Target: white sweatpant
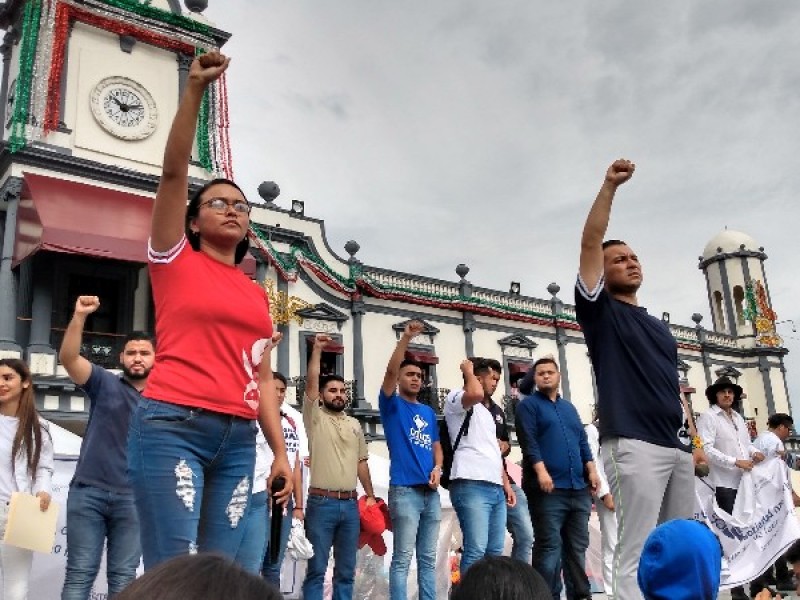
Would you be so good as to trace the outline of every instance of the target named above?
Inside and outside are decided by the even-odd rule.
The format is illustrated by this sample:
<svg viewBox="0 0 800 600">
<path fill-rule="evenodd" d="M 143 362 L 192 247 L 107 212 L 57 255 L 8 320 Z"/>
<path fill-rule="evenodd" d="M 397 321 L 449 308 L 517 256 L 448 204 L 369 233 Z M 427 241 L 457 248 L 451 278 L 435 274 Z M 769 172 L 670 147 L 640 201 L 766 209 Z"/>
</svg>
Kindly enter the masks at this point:
<svg viewBox="0 0 800 600">
<path fill-rule="evenodd" d="M 0 576 L 2 580 L 2 594 L 0 600 L 26 600 L 27 598 L 33 555 L 32 551 L 5 544 L 4 542 L 0 541 Z M 0 540 L 4 538 L 8 512 L 8 505 L 0 502 Z"/>
</svg>

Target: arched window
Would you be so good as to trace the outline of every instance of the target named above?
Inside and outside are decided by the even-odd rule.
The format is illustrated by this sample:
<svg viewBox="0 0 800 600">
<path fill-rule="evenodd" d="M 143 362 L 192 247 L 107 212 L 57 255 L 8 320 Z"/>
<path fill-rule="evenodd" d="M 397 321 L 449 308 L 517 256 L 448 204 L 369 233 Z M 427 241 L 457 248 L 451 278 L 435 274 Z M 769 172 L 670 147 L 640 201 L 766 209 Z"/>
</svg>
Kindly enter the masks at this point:
<svg viewBox="0 0 800 600">
<path fill-rule="evenodd" d="M 743 327 L 745 323 L 744 312 L 744 292 L 741 286 L 738 285 L 733 287 L 733 296 L 736 314 L 737 324 Z"/>
<path fill-rule="evenodd" d="M 715 314 L 717 326 L 718 330 L 722 331 L 726 330 L 725 319 L 724 314 L 722 294 L 720 291 L 714 291 L 713 294 L 713 303 Z"/>
</svg>

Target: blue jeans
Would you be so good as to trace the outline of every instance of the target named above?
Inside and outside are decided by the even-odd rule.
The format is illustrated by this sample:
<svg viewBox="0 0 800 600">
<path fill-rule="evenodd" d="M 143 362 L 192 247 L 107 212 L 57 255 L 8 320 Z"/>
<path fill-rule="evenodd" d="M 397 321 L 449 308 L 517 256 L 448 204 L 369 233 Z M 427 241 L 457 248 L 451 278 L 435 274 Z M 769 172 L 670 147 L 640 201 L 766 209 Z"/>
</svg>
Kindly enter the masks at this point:
<svg viewBox="0 0 800 600">
<path fill-rule="evenodd" d="M 588 490 L 556 489 L 548 494 L 541 491 L 537 486 L 525 486 L 536 536 L 533 551 L 533 566 L 542 576 L 549 587 L 554 600 L 559 600 L 562 588 L 561 577 L 562 568 L 568 600 L 591 598 L 591 590 L 585 570 L 585 557 L 589 542 L 588 524 L 591 510 L 591 497 Z"/>
<path fill-rule="evenodd" d="M 145 570 L 149 569 L 173 557 L 198 552 L 216 552 L 235 559 L 244 535 L 255 461 L 255 426 L 254 421 L 201 409 L 143 398 L 131 418 L 128 443 L 129 474 L 141 523 L 141 538 Z"/>
<path fill-rule="evenodd" d="M 272 563 L 269 556 L 270 544 L 269 534 L 267 538 L 266 552 L 263 558 L 262 568 L 261 572 L 264 578 L 271 583 L 280 589 L 280 579 L 282 563 L 283 562 L 292 525 L 292 513 L 294 505 L 293 498 L 290 498 L 286 508 L 286 512 L 283 516 L 281 524 L 281 529 L 278 559 L 276 563 Z"/>
<path fill-rule="evenodd" d="M 108 539 L 107 560 L 107 576 L 109 596 L 118 594 L 135 578 L 141 557 L 140 532 L 139 522 L 132 493 L 116 493 L 74 481 L 70 486 L 67 502 L 67 564 L 64 584 L 61 596 L 62 600 L 87 600 L 100 567 L 104 543 Z"/>
<path fill-rule="evenodd" d="M 390 569 L 390 600 L 404 600 L 408 599 L 407 588 L 408 573 L 413 553 L 416 548 L 419 600 L 436 600 L 436 578 L 435 569 L 441 511 L 439 493 L 427 486 L 421 487 L 389 486 L 389 509 L 391 518 L 393 535 L 393 552 Z"/>
<path fill-rule="evenodd" d="M 507 508 L 507 517 L 506 526 L 513 540 L 511 557 L 531 565 L 534 537 L 534 532 L 529 509 L 527 497 L 524 491 L 513 482 L 511 486 L 516 496 L 516 505 L 512 508 Z"/>
<path fill-rule="evenodd" d="M 475 480 L 458 479 L 451 482 L 449 490 L 452 504 L 457 514 L 463 537 L 463 551 L 460 568 L 462 577 L 471 565 L 486 556 L 501 556 L 504 548 L 506 519 L 506 499 L 502 486 L 490 482 Z"/>
<path fill-rule="evenodd" d="M 332 600 L 352 600 L 357 548 L 360 529 L 360 519 L 356 500 L 342 500 L 312 495 L 308 495 L 305 525 L 307 538 L 314 548 L 314 555 L 308 562 L 307 571 L 303 586 L 303 599 L 308 600 L 323 600 L 323 585 L 331 548 L 333 547 L 335 564 L 334 569 Z"/>
<path fill-rule="evenodd" d="M 250 573 L 259 574 L 267 545 L 270 532 L 269 512 L 267 506 L 267 492 L 265 490 L 252 495 L 249 509 L 247 514 L 244 537 L 237 553 L 235 561 Z"/>
</svg>

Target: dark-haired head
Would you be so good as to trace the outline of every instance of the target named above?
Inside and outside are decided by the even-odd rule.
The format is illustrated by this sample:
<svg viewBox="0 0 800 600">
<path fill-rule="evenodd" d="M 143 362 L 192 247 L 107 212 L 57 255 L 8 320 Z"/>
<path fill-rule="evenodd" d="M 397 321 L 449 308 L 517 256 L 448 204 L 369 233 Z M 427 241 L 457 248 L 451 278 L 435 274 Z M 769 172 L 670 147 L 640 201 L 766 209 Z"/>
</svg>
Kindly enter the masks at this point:
<svg viewBox="0 0 800 600">
<path fill-rule="evenodd" d="M 18 420 L 17 429 L 12 442 L 10 455 L 8 459 L 18 456 L 21 451 L 27 458 L 27 474 L 33 478 L 38 467 L 41 452 L 42 440 L 42 427 L 35 405 L 35 394 L 31 372 L 28 366 L 23 360 L 15 358 L 0 359 L 0 378 L 6 380 L 6 386 L 14 397 L 5 398 L 4 409 L 10 409 L 16 402 L 16 409 L 10 413 L 3 413 L 9 416 L 16 416 Z M 10 460 L 13 472 L 16 472 L 16 460 Z"/>
<path fill-rule="evenodd" d="M 347 392 L 344 378 L 340 375 L 334 374 L 320 376 L 319 383 L 319 388 L 322 401 L 325 407 L 334 412 L 341 412 L 346 408 L 348 400 Z"/>
<path fill-rule="evenodd" d="M 469 359 L 473 364 L 473 371 L 475 375 L 479 377 L 488 373 L 493 370 L 498 374 L 502 374 L 502 365 L 498 360 L 489 358 L 477 357 L 470 357 Z"/>
<path fill-rule="evenodd" d="M 502 372 L 502 366 L 500 362 L 495 359 L 480 357 L 468 357 L 473 364 L 473 372 L 481 384 L 484 392 L 485 398 L 490 398 L 496 390 L 499 383 Z"/>
<path fill-rule="evenodd" d="M 410 359 L 404 359 L 400 364 L 398 376 L 398 391 L 400 396 L 409 401 L 414 401 L 419 393 L 424 383 L 425 371 L 422 365 L 417 361 Z"/>
<path fill-rule="evenodd" d="M 611 239 L 605 240 L 602 244 L 602 249 L 604 250 L 610 247 L 615 246 L 623 246 L 628 244 L 625 241 L 617 239 Z"/>
<path fill-rule="evenodd" d="M 284 387 L 288 386 L 288 382 L 286 377 L 281 373 L 276 371 L 273 371 L 272 375 L 274 379 L 279 381 L 283 383 Z"/>
<path fill-rule="evenodd" d="M 191 196 L 186 212 L 185 229 L 186 236 L 192 248 L 196 251 L 200 250 L 200 234 L 192 230 L 190 226 L 192 221 L 198 216 L 201 202 L 205 200 L 204 195 L 211 187 L 218 185 L 228 185 L 233 187 L 240 192 L 243 198 L 247 200 L 246 196 L 243 191 L 236 183 L 229 179 L 225 178 L 216 178 L 206 183 Z M 235 250 L 234 263 L 238 265 L 245 257 L 249 249 L 249 243 L 248 238 L 246 235 L 238 244 Z"/>
<path fill-rule="evenodd" d="M 789 415 L 785 413 L 776 413 L 768 417 L 767 423 L 769 428 L 772 429 L 782 425 L 791 428 L 793 425 L 793 418 Z"/>
<path fill-rule="evenodd" d="M 124 339 L 124 344 L 119 356 L 120 363 L 125 377 L 129 382 L 146 380 L 152 370 L 155 360 L 155 338 L 148 333 L 141 331 L 131 331 Z"/>
<path fill-rule="evenodd" d="M 403 359 L 400 364 L 399 369 L 401 371 L 406 367 L 411 366 L 420 369 L 420 371 L 424 371 L 422 364 L 415 360 L 411 359 Z"/>
<path fill-rule="evenodd" d="M 535 373 L 537 367 L 542 364 L 552 364 L 558 371 L 558 364 L 554 358 L 550 356 L 546 356 L 541 358 L 540 358 L 534 362 L 533 367 L 532 367 Z"/>
<path fill-rule="evenodd" d="M 611 239 L 603 242 L 602 246 L 603 252 L 603 271 L 605 279 L 605 287 L 611 295 L 616 297 L 623 296 L 634 297 L 642 283 L 643 279 L 642 271 L 638 256 L 633 251 L 626 242 L 616 239 Z"/>
<path fill-rule="evenodd" d="M 117 600 L 187 600 L 195 598 L 224 598 L 228 600 L 281 600 L 282 596 L 278 590 L 262 578 L 246 571 L 225 557 L 208 553 L 176 557 L 149 570 L 141 577 L 135 580 L 116 596 Z"/>
<path fill-rule="evenodd" d="M 530 564 L 504 556 L 490 556 L 479 560 L 471 565 L 454 591 L 451 600 L 550 600 L 552 596 L 547 584 L 539 573 Z"/>
</svg>

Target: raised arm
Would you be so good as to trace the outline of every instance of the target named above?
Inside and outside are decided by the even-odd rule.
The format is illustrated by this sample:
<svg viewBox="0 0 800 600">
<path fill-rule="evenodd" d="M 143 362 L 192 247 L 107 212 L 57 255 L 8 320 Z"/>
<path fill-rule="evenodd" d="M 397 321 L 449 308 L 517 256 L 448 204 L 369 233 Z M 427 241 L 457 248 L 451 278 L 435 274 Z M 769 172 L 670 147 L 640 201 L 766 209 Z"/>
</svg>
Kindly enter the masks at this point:
<svg viewBox="0 0 800 600">
<path fill-rule="evenodd" d="M 424 325 L 417 321 L 411 321 L 406 326 L 396 346 L 387 366 L 382 386 L 382 390 L 385 396 L 391 396 L 394 392 L 396 388 L 399 375 L 399 369 L 409 345 L 410 341 L 424 330 Z"/>
<path fill-rule="evenodd" d="M 474 372 L 474 365 L 471 360 L 467 359 L 461 362 L 460 368 L 465 381 L 464 390 L 462 397 L 462 406 L 467 409 L 484 400 L 484 392 L 481 384 Z"/>
<path fill-rule="evenodd" d="M 333 340 L 330 336 L 323 334 L 316 334 L 314 338 L 311 355 L 308 362 L 307 369 L 305 393 L 306 400 L 311 401 L 317 401 L 319 397 L 319 385 L 321 358 L 323 349 Z"/>
<path fill-rule="evenodd" d="M 98 296 L 80 296 L 77 300 L 72 318 L 66 329 L 59 352 L 59 359 L 71 380 L 78 385 L 84 385 L 91 377 L 92 365 L 87 359 L 80 355 L 80 349 L 86 318 L 100 307 L 100 302 Z"/>
<path fill-rule="evenodd" d="M 265 437 L 274 456 L 270 474 L 268 480 L 267 489 L 270 490 L 272 481 L 278 477 L 283 477 L 285 481 L 282 491 L 275 494 L 281 504 L 285 504 L 288 500 L 292 491 L 294 480 L 292 471 L 289 465 L 281 423 L 280 404 L 275 386 L 271 364 L 271 349 L 280 342 L 282 335 L 279 333 L 272 337 L 271 344 L 264 350 L 259 368 L 259 393 L 258 420 Z"/>
<path fill-rule="evenodd" d="M 230 60 L 218 52 L 210 52 L 195 59 L 191 65 L 187 82 L 167 140 L 163 161 L 162 173 L 153 209 L 151 231 L 151 245 L 154 251 L 163 252 L 171 249 L 179 242 L 185 231 L 186 206 L 188 187 L 188 168 L 195 136 L 197 120 L 204 93 L 208 85 L 220 77 L 227 68 Z"/>
<path fill-rule="evenodd" d="M 606 173 L 604 182 L 591 208 L 586 220 L 582 236 L 581 247 L 579 273 L 588 290 L 593 290 L 601 278 L 603 271 L 603 254 L 602 245 L 608 226 L 612 204 L 618 186 L 630 179 L 635 169 L 635 165 L 631 161 L 620 159 L 610 165 Z"/>
</svg>

